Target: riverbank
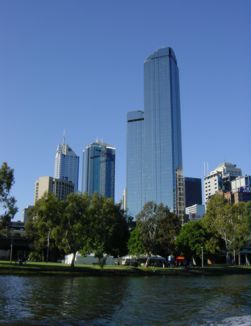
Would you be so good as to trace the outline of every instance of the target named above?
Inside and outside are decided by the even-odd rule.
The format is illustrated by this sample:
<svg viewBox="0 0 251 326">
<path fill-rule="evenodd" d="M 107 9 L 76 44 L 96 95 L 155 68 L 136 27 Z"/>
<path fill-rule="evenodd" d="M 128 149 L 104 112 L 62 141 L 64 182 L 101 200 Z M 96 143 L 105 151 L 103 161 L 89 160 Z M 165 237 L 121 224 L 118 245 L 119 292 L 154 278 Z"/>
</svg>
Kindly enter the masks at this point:
<svg viewBox="0 0 251 326">
<path fill-rule="evenodd" d="M 78 265 L 72 268 L 68 265 L 57 263 L 44 263 L 30 262 L 20 265 L 13 262 L 11 263 L 7 261 L 0 261 L 0 275 L 37 275 L 80 276 L 149 276 L 160 275 L 164 276 L 173 275 L 181 276 L 206 275 L 243 274 L 251 274 L 251 266 L 230 266 L 216 265 L 202 268 L 200 267 L 193 267 L 188 269 L 188 270 L 183 267 L 172 268 L 144 267 L 118 266 L 106 266 L 103 268 L 93 265 Z"/>
</svg>

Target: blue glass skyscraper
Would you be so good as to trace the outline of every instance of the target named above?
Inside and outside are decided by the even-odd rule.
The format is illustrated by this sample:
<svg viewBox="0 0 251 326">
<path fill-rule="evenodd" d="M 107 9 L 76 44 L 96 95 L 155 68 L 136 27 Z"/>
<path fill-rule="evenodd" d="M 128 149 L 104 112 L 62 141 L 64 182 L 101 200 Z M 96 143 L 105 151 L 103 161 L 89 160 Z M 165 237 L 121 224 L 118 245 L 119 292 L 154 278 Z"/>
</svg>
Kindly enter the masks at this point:
<svg viewBox="0 0 251 326">
<path fill-rule="evenodd" d="M 134 216 L 141 210 L 143 203 L 143 184 L 142 171 L 143 157 L 144 123 L 144 111 L 133 111 L 127 113 L 127 175 L 126 207 L 128 208 L 127 213 L 130 216 Z"/>
<path fill-rule="evenodd" d="M 141 168 L 142 178 L 142 208 L 144 204 L 149 201 L 155 201 L 157 204 L 162 203 L 181 216 L 184 209 L 184 182 L 182 172 L 182 155 L 181 132 L 180 102 L 179 85 L 179 74 L 176 57 L 173 50 L 169 47 L 158 50 L 149 56 L 144 63 L 144 126 L 142 146 L 142 164 Z M 128 198 L 133 189 L 127 186 Z M 130 201 L 127 205 L 128 212 L 130 210 Z M 133 160 L 133 158 L 128 156 L 127 160 Z M 137 156 L 134 156 L 136 162 L 138 160 Z M 135 142 L 131 140 L 131 146 Z M 129 174 L 127 180 L 131 179 Z M 127 145 L 129 149 L 130 144 Z"/>
<path fill-rule="evenodd" d="M 103 196 L 114 199 L 115 179 L 115 148 L 109 145 L 102 142 L 97 141 L 87 146 L 83 154 L 83 176 L 82 191 L 86 192 L 90 195 L 97 193 Z"/>
</svg>

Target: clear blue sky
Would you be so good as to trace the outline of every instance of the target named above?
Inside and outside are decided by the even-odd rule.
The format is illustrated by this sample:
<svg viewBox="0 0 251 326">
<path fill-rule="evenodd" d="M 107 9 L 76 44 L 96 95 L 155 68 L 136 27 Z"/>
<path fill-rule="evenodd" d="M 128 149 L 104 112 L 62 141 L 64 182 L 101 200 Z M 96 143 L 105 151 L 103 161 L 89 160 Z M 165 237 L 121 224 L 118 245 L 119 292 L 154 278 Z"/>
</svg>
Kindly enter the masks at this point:
<svg viewBox="0 0 251 326">
<path fill-rule="evenodd" d="M 57 145 L 61 142 L 64 129 L 66 129 L 66 141 L 82 159 L 82 149 L 98 137 L 117 147 L 116 172 L 116 200 L 120 200 L 125 184 L 126 158 L 126 111 L 143 108 L 143 63 L 146 57 L 159 47 L 172 46 L 177 56 L 180 73 L 183 150 L 183 163 L 186 176 L 203 177 L 203 162 L 207 161 L 211 170 L 223 161 L 230 161 L 242 168 L 244 174 L 251 174 L 251 0 L 174 1 L 164 0 L 123 0 L 52 0 L 0 0 L 0 163 L 6 161 L 15 171 L 15 184 L 13 194 L 18 202 L 19 212 L 16 218 L 21 218 L 22 209 L 33 202 L 35 180 L 40 176 L 54 174 L 54 158 Z"/>
</svg>

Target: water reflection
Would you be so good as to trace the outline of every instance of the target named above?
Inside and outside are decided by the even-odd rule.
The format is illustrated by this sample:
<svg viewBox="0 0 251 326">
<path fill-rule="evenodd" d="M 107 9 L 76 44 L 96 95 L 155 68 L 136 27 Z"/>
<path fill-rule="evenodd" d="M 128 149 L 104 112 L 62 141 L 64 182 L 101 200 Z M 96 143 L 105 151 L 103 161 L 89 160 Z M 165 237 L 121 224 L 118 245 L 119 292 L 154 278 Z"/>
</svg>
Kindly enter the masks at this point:
<svg viewBox="0 0 251 326">
<path fill-rule="evenodd" d="M 36 277 L 0 276 L 0 324 L 9 323 L 13 325 L 99 325 L 213 325 L 229 323 L 229 319 L 243 316 L 251 322 L 250 310 L 251 302 L 251 275 L 237 275 L 235 276 L 200 277 L 74 277 Z"/>
</svg>

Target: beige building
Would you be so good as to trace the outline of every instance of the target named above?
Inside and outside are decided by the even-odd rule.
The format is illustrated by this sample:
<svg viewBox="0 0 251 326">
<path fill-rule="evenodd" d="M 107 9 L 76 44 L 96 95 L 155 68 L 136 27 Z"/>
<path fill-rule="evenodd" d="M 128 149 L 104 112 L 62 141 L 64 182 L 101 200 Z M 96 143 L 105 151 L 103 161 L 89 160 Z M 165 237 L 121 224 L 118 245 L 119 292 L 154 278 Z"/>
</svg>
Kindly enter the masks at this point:
<svg viewBox="0 0 251 326">
<path fill-rule="evenodd" d="M 74 184 L 70 181 L 55 178 L 48 176 L 43 176 L 38 179 L 35 184 L 35 202 L 41 198 L 46 192 L 49 193 L 54 193 L 58 199 L 62 200 L 66 199 L 67 195 L 70 193 L 74 192 Z"/>
</svg>

